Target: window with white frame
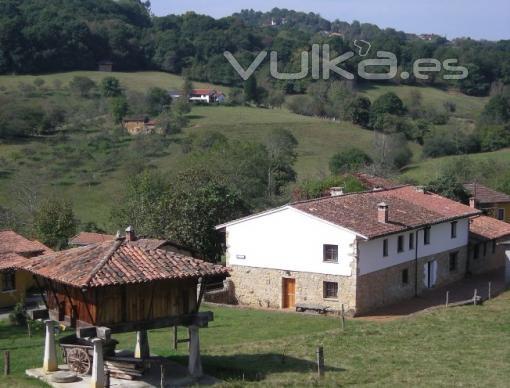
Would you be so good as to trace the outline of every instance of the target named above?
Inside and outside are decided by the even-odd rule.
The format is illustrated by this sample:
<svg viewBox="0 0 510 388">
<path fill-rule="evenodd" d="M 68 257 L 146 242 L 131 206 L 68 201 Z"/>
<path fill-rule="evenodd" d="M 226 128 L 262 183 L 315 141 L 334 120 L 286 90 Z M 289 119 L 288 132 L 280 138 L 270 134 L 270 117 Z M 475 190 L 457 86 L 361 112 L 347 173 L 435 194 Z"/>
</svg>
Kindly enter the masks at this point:
<svg viewBox="0 0 510 388">
<path fill-rule="evenodd" d="M 338 245 L 327 244 L 323 244 L 323 261 L 329 263 L 338 263 Z"/>
</svg>

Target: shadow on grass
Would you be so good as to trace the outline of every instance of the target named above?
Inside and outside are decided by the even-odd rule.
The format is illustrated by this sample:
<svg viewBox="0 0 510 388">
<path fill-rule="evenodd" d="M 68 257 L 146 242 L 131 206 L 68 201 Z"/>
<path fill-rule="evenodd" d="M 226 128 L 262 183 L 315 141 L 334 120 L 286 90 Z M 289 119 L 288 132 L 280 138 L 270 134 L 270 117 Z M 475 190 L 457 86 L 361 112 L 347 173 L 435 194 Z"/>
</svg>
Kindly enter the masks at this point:
<svg viewBox="0 0 510 388">
<path fill-rule="evenodd" d="M 190 114 L 186 116 L 188 117 L 187 118 L 191 120 L 201 119 L 205 117 L 206 116 L 194 114 Z"/>
<path fill-rule="evenodd" d="M 264 381 L 270 374 L 291 373 L 299 373 L 308 374 L 317 372 L 317 363 L 306 360 L 300 359 L 282 354 L 272 353 L 263 353 L 259 354 L 244 354 L 225 356 L 215 356 L 203 355 L 202 360 L 205 372 L 208 374 L 223 380 Z M 333 367 L 325 365 L 325 372 L 337 372 L 346 371 L 343 368 Z M 186 366 L 188 360 L 186 357 L 180 356 L 176 361 Z"/>
</svg>

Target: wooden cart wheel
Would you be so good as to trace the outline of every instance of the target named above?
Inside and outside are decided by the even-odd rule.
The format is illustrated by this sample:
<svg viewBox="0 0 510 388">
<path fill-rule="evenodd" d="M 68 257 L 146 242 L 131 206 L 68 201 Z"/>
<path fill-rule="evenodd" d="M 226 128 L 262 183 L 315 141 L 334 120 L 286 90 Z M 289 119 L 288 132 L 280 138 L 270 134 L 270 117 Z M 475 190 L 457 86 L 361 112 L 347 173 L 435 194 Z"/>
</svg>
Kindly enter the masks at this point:
<svg viewBox="0 0 510 388">
<path fill-rule="evenodd" d="M 67 362 L 69 369 L 79 374 L 84 375 L 89 373 L 91 369 L 91 362 L 90 357 L 85 349 L 79 348 L 72 348 L 67 351 Z"/>
</svg>

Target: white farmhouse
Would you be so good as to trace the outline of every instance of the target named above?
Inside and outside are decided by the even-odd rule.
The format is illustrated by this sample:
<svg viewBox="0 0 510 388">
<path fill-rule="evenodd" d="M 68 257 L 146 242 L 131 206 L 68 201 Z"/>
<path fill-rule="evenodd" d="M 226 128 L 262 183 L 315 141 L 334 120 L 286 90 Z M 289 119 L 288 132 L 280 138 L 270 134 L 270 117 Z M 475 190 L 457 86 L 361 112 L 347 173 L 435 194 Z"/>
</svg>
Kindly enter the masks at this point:
<svg viewBox="0 0 510 388">
<path fill-rule="evenodd" d="M 226 233 L 227 265 L 230 270 L 237 303 L 274 308 L 291 308 L 298 304 L 319 305 L 338 310 L 342 305 L 353 314 L 361 314 L 378 307 L 418 295 L 425 290 L 464 278 L 469 266 L 468 260 L 479 260 L 468 253 L 470 219 L 481 214 L 478 210 L 411 186 L 402 186 L 389 189 L 341 195 L 294 203 L 217 226 Z M 505 233 L 510 233 L 510 228 L 505 227 Z"/>
</svg>

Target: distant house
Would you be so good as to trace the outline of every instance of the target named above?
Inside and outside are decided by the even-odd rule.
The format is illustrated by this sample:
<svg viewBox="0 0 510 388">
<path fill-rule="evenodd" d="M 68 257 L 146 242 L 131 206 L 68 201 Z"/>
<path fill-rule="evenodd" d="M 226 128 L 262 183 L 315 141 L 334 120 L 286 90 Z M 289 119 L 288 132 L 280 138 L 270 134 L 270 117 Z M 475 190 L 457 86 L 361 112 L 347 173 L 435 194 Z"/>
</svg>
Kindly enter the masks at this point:
<svg viewBox="0 0 510 388">
<path fill-rule="evenodd" d="M 98 71 L 103 72 L 112 72 L 113 70 L 113 62 L 108 60 L 105 60 L 98 62 Z"/>
<path fill-rule="evenodd" d="M 485 186 L 475 183 L 468 183 L 463 186 L 471 196 L 470 205 L 475 208 L 482 210 L 487 216 L 510 223 L 510 196 L 504 193 L 496 191 Z"/>
<path fill-rule="evenodd" d="M 343 306 L 355 314 L 362 314 L 376 308 L 420 295 L 428 290 L 462 279 L 467 274 L 467 268 L 477 268 L 477 272 L 489 270 L 494 266 L 486 261 L 471 258 L 469 235 L 471 218 L 481 215 L 480 211 L 413 186 L 403 186 L 342 195 L 334 191 L 330 197 L 297 202 L 220 225 L 216 229 L 226 232 L 226 262 L 231 274 L 236 301 L 241 304 L 263 307 L 292 308 L 298 305 L 311 305 L 338 310 Z M 472 224 L 479 225 L 480 221 L 475 219 Z M 492 238 L 488 233 L 481 238 Z M 497 230 L 503 224 L 497 221 Z"/>
<path fill-rule="evenodd" d="M 34 286 L 32 276 L 23 271 L 15 271 L 16 265 L 24 263 L 35 257 L 54 252 L 49 248 L 37 241 L 31 241 L 12 231 L 0 231 L 0 307 L 5 307 L 14 305 L 22 300 L 25 296 L 27 290 Z"/>
<path fill-rule="evenodd" d="M 147 116 L 138 116 L 134 117 L 128 117 L 124 118 L 122 123 L 125 130 L 131 135 L 137 135 L 144 134 L 157 133 L 161 131 L 161 128 L 158 127 L 158 123 L 156 121 L 152 120 Z"/>
<path fill-rule="evenodd" d="M 221 91 L 217 91 L 213 89 L 192 89 L 189 96 L 189 102 L 196 102 L 209 104 L 214 103 L 221 103 L 225 102 L 226 97 Z M 178 91 L 173 90 L 168 92 L 172 99 L 177 99 L 183 97 L 183 91 Z"/>
<path fill-rule="evenodd" d="M 505 267 L 506 258 L 505 253 L 506 247 L 501 244 L 510 237 L 510 224 L 498 220 L 487 216 L 480 216 L 474 218 L 470 221 L 469 256 L 467 272 L 472 273 L 480 273 Z"/>
</svg>

